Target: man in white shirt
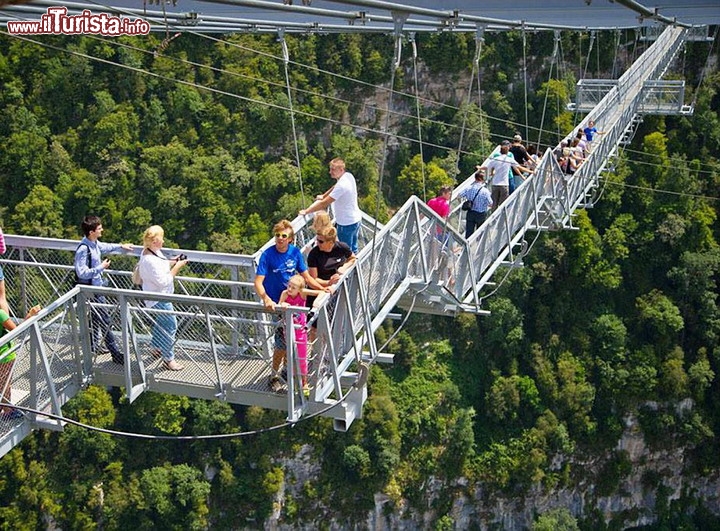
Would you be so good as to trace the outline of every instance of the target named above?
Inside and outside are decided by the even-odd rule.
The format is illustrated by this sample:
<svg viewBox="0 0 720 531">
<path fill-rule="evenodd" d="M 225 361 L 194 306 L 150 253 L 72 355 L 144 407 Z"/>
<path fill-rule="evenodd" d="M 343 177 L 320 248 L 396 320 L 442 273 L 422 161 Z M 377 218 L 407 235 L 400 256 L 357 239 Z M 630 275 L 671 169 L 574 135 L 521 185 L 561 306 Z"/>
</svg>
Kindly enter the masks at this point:
<svg viewBox="0 0 720 531">
<path fill-rule="evenodd" d="M 509 152 L 510 146 L 510 141 L 503 141 L 500 150 L 500 155 L 491 159 L 485 167 L 480 168 L 480 170 L 487 170 L 488 174 L 492 180 L 492 202 L 497 209 L 508 197 L 509 193 L 509 172 L 511 168 L 517 168 L 520 172 L 533 173 L 533 170 L 520 165 Z"/>
<path fill-rule="evenodd" d="M 306 215 L 320 210 L 327 209 L 332 203 L 335 221 L 337 225 L 337 235 L 339 240 L 345 243 L 350 247 L 354 254 L 358 254 L 358 236 L 361 218 L 361 212 L 358 206 L 358 200 L 356 182 L 354 176 L 345 170 L 344 159 L 336 158 L 330 161 L 329 168 L 330 176 L 338 182 L 323 194 L 316 196 L 316 200 L 308 209 L 300 210 L 299 215 Z"/>
</svg>

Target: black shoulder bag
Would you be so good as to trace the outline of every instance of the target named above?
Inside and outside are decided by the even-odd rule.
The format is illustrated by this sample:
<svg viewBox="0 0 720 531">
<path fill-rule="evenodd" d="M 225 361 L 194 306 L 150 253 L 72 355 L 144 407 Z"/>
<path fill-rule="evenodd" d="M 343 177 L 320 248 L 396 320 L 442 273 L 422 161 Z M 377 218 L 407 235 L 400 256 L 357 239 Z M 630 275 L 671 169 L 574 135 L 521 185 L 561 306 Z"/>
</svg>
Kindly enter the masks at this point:
<svg viewBox="0 0 720 531">
<path fill-rule="evenodd" d="M 481 186 L 476 192 L 476 193 L 471 200 L 465 200 L 462 204 L 461 209 L 464 211 L 470 211 L 474 202 L 481 189 Z"/>
</svg>

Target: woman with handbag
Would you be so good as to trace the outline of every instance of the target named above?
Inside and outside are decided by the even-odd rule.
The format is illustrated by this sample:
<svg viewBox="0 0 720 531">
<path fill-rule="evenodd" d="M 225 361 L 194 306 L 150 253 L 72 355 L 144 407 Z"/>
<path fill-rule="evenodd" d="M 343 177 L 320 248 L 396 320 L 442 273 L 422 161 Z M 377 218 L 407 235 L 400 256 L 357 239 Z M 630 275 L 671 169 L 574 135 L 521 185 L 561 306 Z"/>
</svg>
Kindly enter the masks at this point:
<svg viewBox="0 0 720 531">
<path fill-rule="evenodd" d="M 177 274 L 188 262 L 182 255 L 169 260 L 163 254 L 161 250 L 164 242 L 164 230 L 157 224 L 146 229 L 143 238 L 144 249 L 139 262 L 139 273 L 142 280 L 142 291 L 172 294 L 174 290 L 174 279 Z M 175 336 L 177 329 L 177 320 L 172 303 L 168 301 L 145 300 L 146 307 L 158 310 L 152 330 L 152 339 L 153 355 L 157 358 L 162 358 L 165 368 L 174 371 L 181 371 L 184 367 L 175 360 L 174 348 Z"/>
</svg>

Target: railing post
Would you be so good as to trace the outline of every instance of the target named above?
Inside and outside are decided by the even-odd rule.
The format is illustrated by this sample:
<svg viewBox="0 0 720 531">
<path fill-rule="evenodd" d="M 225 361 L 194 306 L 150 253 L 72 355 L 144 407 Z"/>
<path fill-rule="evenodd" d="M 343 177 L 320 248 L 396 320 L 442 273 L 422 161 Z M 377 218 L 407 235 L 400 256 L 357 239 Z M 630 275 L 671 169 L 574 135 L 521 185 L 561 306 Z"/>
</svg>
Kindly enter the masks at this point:
<svg viewBox="0 0 720 531">
<path fill-rule="evenodd" d="M 28 299 L 28 293 L 26 288 L 27 284 L 27 277 L 25 268 L 24 264 L 19 266 L 20 286 L 20 304 L 22 315 L 26 315 L 30 307 Z M 25 263 L 25 250 L 20 247 L 19 252 L 20 261 Z"/>
<path fill-rule="evenodd" d="M 224 399 L 226 395 L 225 383 L 222 374 L 219 363 L 217 345 L 215 339 L 212 322 L 210 318 L 210 314 L 207 307 L 205 307 L 204 312 L 206 326 L 215 369 L 217 380 L 217 389 L 218 391 L 217 396 Z M 237 335 L 238 334 L 237 329 L 233 328 L 233 342 L 236 341 Z M 237 346 L 235 343 L 233 351 L 237 353 Z"/>
<path fill-rule="evenodd" d="M 83 369 L 83 373 L 87 376 L 91 375 L 93 370 L 93 357 L 91 335 L 92 334 L 90 313 L 92 309 L 91 305 L 88 300 L 87 295 L 83 289 L 80 289 L 77 298 L 77 313 L 79 328 L 79 343 Z"/>
<path fill-rule="evenodd" d="M 50 365 L 46 353 L 41 331 L 38 322 L 35 322 L 29 331 L 30 337 L 30 366 L 33 374 L 37 376 L 44 374 L 51 411 L 54 415 L 62 416 L 61 405 L 57 392 Z M 43 405 L 40 401 L 40 396 L 37 378 L 30 378 L 30 402 L 32 409 L 40 411 Z M 55 429 L 59 428 L 59 423 L 55 421 L 42 421 L 37 419 L 37 414 L 33 414 L 32 417 L 34 422 L 38 425 Z"/>
<path fill-rule="evenodd" d="M 418 240 L 420 259 L 424 282 L 429 282 L 431 276 L 428 270 L 428 263 L 426 255 L 424 243 L 425 243 L 421 233 L 421 228 L 419 208 L 415 202 L 412 209 L 413 215 L 413 220 L 415 224 L 418 237 Z M 407 224 L 405 230 L 406 232 L 405 237 L 406 243 L 411 243 L 409 236 L 406 231 L 411 230 L 411 225 Z M 405 257 L 406 271 L 409 260 L 408 257 L 409 253 L 406 253 Z"/>
</svg>

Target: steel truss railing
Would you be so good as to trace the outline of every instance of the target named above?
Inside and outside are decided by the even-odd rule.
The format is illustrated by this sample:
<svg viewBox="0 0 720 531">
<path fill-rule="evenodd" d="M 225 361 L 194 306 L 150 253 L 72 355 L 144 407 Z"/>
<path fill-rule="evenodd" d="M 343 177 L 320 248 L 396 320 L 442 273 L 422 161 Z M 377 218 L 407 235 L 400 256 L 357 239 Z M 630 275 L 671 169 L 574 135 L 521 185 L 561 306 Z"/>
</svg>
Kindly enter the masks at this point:
<svg viewBox="0 0 720 531">
<path fill-rule="evenodd" d="M 592 190 L 597 187 L 600 174 L 614 157 L 627 129 L 631 127 L 646 96 L 642 89 L 647 80 L 655 80 L 663 75 L 684 42 L 688 30 L 669 26 L 651 47 L 633 64 L 582 123 L 581 128 L 591 119 L 597 122 L 604 133 L 592 142 L 592 152 L 573 175 L 563 173 L 550 150 L 546 152 L 534 174 L 525 180 L 500 207 L 495 209 L 484 224 L 471 235 L 467 242 L 457 240 L 462 218 L 460 205 L 454 207 L 447 224 L 455 229 L 449 233 L 448 254 L 452 263 L 452 274 L 439 291 L 428 288 L 427 282 L 418 282 L 415 290 L 410 289 L 404 300 L 405 307 L 416 303 L 419 295 L 429 305 L 441 306 L 444 312 L 461 311 L 482 312 L 480 290 L 489 283 L 499 267 L 515 264 L 528 249 L 524 239 L 527 231 L 553 230 L 572 226 L 572 215 L 575 210 L 587 204 Z M 474 182 L 471 175 L 453 193 L 453 199 L 457 198 Z M 439 218 L 425 209 L 425 214 L 437 224 L 442 223 Z"/>
<path fill-rule="evenodd" d="M 416 196 L 409 199 L 385 226 L 364 215 L 358 261 L 343 276 L 336 289 L 314 318 L 319 336 L 309 352 L 311 394 L 306 399 L 300 386 L 297 347 L 293 334 L 287 334 L 289 372 L 283 383 L 284 393 L 271 393 L 268 388 L 274 333 L 280 325 L 293 330 L 292 315 L 308 309 L 292 308 L 269 313 L 257 302 L 252 287 L 256 262 L 264 247 L 253 255 L 233 255 L 182 250 L 191 259 L 190 273 L 177 279 L 178 295 L 152 295 L 131 289 L 130 275 L 137 256 L 117 254 L 108 272 L 109 288 L 71 287 L 73 255 L 78 242 L 6 235 L 9 251 L 2 260 L 11 307 L 24 314 L 30 306 L 40 302 L 46 309 L 0 341 L 0 347 L 12 342 L 16 358 L 12 376 L 13 402 L 19 406 L 60 416 L 60 407 L 86 385 L 94 383 L 124 387 L 130 401 L 150 390 L 285 410 L 291 423 L 312 412 L 332 417 L 337 430 L 345 430 L 360 415 L 367 396 L 366 380 L 370 364 L 389 359 L 375 343 L 374 333 L 395 307 L 446 314 L 462 311 L 483 313 L 481 292 L 501 266 L 515 265 L 527 250 L 526 232 L 571 227 L 573 211 L 584 206 L 642 103 L 641 89 L 645 80 L 659 77 L 683 42 L 684 30 L 671 27 L 654 43 L 589 115 L 606 132 L 594 141 L 590 155 L 572 177 L 563 173 L 548 149 L 534 175 L 524 181 L 467 241 L 462 235 L 459 204 L 444 221 Z M 143 300 L 172 300 L 179 325 L 175 349 L 185 371 L 165 371 L 147 348 L 153 323 L 160 311 L 145 307 Z M 110 313 L 112 326 L 122 347 L 126 363 L 121 367 L 112 363 L 108 354 L 92 354 L 90 346 L 91 321 L 88 313 L 100 306 Z M 62 429 L 62 423 L 31 412 L 18 420 L 0 421 L 0 456 L 36 428 Z M 293 219 L 297 245 L 307 250 L 314 238 L 307 218 Z M 473 182 L 471 176 L 454 191 L 455 199 Z M 104 295 L 107 300 L 103 306 L 94 301 L 94 295 Z"/>
<path fill-rule="evenodd" d="M 61 406 L 90 383 L 123 387 L 130 403 L 146 391 L 155 391 L 282 410 L 286 410 L 288 422 L 296 422 L 304 415 L 315 413 L 335 418 L 337 429 L 346 429 L 359 414 L 367 395 L 365 383 L 375 344 L 362 314 L 351 310 L 364 305 L 363 288 L 356 274 L 345 280 L 313 318 L 317 320 L 317 339 L 308 348 L 309 380 L 312 385 L 309 397 L 303 394 L 295 333 L 286 334 L 288 371 L 282 378 L 282 393 L 269 392 L 268 384 L 271 371 L 273 338 L 279 327 L 295 331 L 298 327 L 292 317 L 300 313 L 308 314 L 308 308 L 282 308 L 270 314 L 260 303 L 199 296 L 151 294 L 136 290 L 77 286 L 48 305 L 38 316 L 20 324 L 14 331 L 0 340 L 0 346 L 12 345 L 1 357 L 16 356 L 9 381 L 12 404 L 28 410 L 22 418 L 0 420 L 0 456 L 5 453 L 36 428 L 62 429 L 62 423 L 48 418 L 39 412 L 62 416 Z M 153 353 L 151 342 L 154 324 L 162 313 L 176 316 L 178 327 L 174 347 L 176 360 L 186 367 L 181 371 L 169 371 Z M 108 352 L 93 353 L 91 347 L 94 322 L 93 312 L 106 312 L 113 333 L 124 358 L 124 365 L 114 364 Z M 173 302 L 173 312 L 145 306 L 147 300 Z M 28 266 L 6 262 L 6 270 Z"/>
</svg>

